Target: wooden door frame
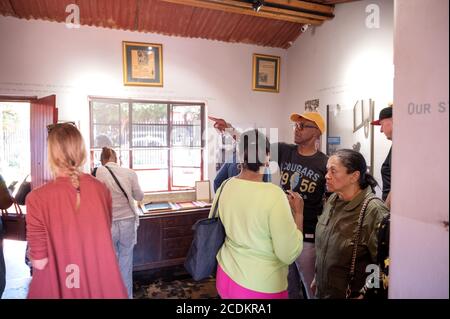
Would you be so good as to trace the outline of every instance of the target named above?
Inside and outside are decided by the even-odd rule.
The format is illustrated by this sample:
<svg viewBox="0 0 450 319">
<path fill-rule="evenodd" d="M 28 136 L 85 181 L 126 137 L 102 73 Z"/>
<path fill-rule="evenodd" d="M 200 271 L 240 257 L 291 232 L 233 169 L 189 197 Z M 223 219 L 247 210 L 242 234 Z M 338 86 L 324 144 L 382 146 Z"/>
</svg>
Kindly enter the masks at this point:
<svg viewBox="0 0 450 319">
<path fill-rule="evenodd" d="M 36 96 L 14 96 L 0 95 L 0 102 L 31 102 L 38 99 L 38 97 Z"/>
</svg>

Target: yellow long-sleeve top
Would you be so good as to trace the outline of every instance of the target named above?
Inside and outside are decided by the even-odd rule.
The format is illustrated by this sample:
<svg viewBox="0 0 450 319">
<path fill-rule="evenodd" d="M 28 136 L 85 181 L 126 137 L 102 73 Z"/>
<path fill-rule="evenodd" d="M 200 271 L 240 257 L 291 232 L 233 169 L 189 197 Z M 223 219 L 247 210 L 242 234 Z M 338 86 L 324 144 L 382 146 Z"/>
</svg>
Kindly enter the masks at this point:
<svg viewBox="0 0 450 319">
<path fill-rule="evenodd" d="M 225 185 L 219 201 L 219 215 L 226 231 L 226 238 L 224 244 L 217 254 L 218 263 L 229 277 L 245 288 L 260 292 L 271 293 L 281 292 L 287 289 L 288 265 L 292 263 L 301 252 L 303 245 L 302 233 L 298 229 L 294 221 L 288 201 L 283 191 L 275 184 L 243 180 L 235 177 L 229 180 Z M 210 214 L 211 216 L 217 200 L 216 195 Z M 221 186 L 216 193 L 219 194 L 222 190 Z"/>
</svg>

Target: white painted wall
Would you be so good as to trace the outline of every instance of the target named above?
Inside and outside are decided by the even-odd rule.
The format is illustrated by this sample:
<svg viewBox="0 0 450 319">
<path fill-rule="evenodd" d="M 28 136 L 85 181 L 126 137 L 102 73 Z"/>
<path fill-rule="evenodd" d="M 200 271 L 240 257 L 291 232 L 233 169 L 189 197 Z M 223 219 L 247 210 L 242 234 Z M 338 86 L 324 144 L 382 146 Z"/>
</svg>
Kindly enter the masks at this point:
<svg viewBox="0 0 450 319">
<path fill-rule="evenodd" d="M 88 138 L 89 126 L 88 95 L 112 97 L 191 101 L 206 102 L 208 114 L 223 117 L 237 126 L 280 127 L 280 140 L 292 142 L 291 124 L 288 118 L 291 111 L 304 111 L 304 100 L 320 98 L 322 113 L 326 104 L 340 104 L 346 107 L 352 107 L 355 100 L 362 98 L 373 98 L 377 101 L 375 114 L 392 99 L 392 1 L 363 1 L 336 6 L 336 18 L 317 28 L 311 28 L 299 38 L 291 49 L 285 50 L 197 39 L 191 39 L 83 26 L 79 29 L 67 29 L 64 24 L 32 20 L 28 21 L 7 17 L 0 17 L 0 39 L 2 46 L 0 53 L 0 94 L 15 95 L 39 95 L 57 94 L 60 119 L 80 121 L 83 134 Z M 122 85 L 122 41 L 163 43 L 164 79 L 164 88 L 126 87 Z M 251 61 L 253 52 L 281 56 L 281 86 L 279 94 L 251 91 Z M 375 133 L 375 163 L 374 170 L 379 180 L 379 168 L 387 153 L 390 145 L 381 134 Z M 376 3 L 380 8 L 380 28 L 368 29 L 365 24 L 367 4 Z M 208 176 L 214 178 L 214 165 L 210 163 Z"/>
<path fill-rule="evenodd" d="M 63 23 L 26 20 L 0 16 L 0 95 L 32 95 L 43 96 L 56 93 L 60 119 L 80 121 L 82 133 L 89 143 L 89 115 L 88 96 L 96 96 L 188 101 L 201 101 L 206 103 L 207 113 L 227 119 L 232 123 L 241 123 L 261 127 L 271 127 L 278 125 L 279 111 L 283 104 L 287 86 L 287 50 L 266 48 L 242 44 L 234 44 L 198 39 L 191 39 L 83 26 L 79 29 L 67 29 Z M 122 62 L 122 41 L 163 43 L 163 58 L 164 84 L 163 88 L 136 87 L 123 87 Z M 281 78 L 280 94 L 252 91 L 252 53 L 257 53 L 281 56 Z M 209 176 L 215 177 L 214 163 L 209 164 Z"/>
<path fill-rule="evenodd" d="M 391 243 L 390 298 L 449 298 L 449 235 L 448 231 L 449 207 L 449 2 L 445 0 L 395 0 L 395 96 L 394 101 L 397 107 L 394 111 L 393 151 Z M 422 114 L 413 111 L 415 105 L 422 106 L 427 104 L 430 111 Z M 447 221 L 447 227 L 443 226 L 443 221 Z"/>
<path fill-rule="evenodd" d="M 289 114 L 293 112 L 303 112 L 305 100 L 320 98 L 320 113 L 326 117 L 326 104 L 339 104 L 343 110 L 352 109 L 357 99 L 367 99 L 372 98 L 375 102 L 375 118 L 380 110 L 393 100 L 393 0 L 369 0 L 343 4 L 336 6 L 334 19 L 316 28 L 309 28 L 294 44 L 288 51 L 288 69 L 287 106 L 283 111 L 283 117 L 286 125 L 281 134 L 283 140 L 292 141 L 293 137 L 291 127 L 287 125 Z M 388 153 L 391 144 L 376 127 L 374 137 L 374 172 L 377 180 L 381 186 L 381 177 L 380 173 L 381 165 Z M 379 28 L 367 28 L 366 20 L 370 13 L 366 13 L 366 8 L 374 3 L 379 9 Z M 349 110 L 347 118 L 342 123 L 342 139 L 347 140 L 351 139 L 353 123 L 352 114 Z M 325 138 L 323 138 L 322 145 L 325 152 Z"/>
</svg>

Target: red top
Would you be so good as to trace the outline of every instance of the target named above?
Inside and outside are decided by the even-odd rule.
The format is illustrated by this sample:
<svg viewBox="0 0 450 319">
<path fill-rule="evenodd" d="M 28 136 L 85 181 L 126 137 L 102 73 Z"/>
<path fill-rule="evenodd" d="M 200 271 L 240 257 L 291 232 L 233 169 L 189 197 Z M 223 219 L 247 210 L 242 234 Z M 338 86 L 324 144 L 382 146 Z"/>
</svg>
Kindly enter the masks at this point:
<svg viewBox="0 0 450 319">
<path fill-rule="evenodd" d="M 29 289 L 28 298 L 127 298 L 127 292 L 122 280 L 111 238 L 112 204 L 110 192 L 103 184 L 91 176 L 83 173 L 80 177 L 80 206 L 78 210 L 75 209 L 77 191 L 72 185 L 69 178 L 59 177 L 56 180 L 34 190 L 28 195 L 26 200 L 27 212 L 26 216 L 27 230 L 27 238 L 29 245 L 31 259 L 42 259 L 48 257 L 48 263 L 43 270 L 33 269 L 33 275 Z"/>
</svg>

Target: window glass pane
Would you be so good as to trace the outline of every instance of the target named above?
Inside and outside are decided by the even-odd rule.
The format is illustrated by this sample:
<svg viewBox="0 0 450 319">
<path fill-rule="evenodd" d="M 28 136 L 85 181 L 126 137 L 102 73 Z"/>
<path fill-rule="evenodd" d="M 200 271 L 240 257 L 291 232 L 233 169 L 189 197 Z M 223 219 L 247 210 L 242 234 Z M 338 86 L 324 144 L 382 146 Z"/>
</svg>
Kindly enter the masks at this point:
<svg viewBox="0 0 450 319">
<path fill-rule="evenodd" d="M 128 168 L 130 167 L 129 151 L 127 150 L 122 150 L 120 151 L 116 150 L 117 153 L 119 157 L 118 159 L 120 166 Z"/>
<path fill-rule="evenodd" d="M 201 145 L 200 126 L 188 126 L 174 125 L 172 128 L 172 146 L 200 147 Z"/>
<path fill-rule="evenodd" d="M 172 105 L 173 119 L 173 123 L 181 125 L 201 125 L 201 106 L 197 105 Z"/>
<path fill-rule="evenodd" d="M 93 148 L 112 147 L 118 147 L 120 144 L 121 135 L 120 137 L 120 125 L 112 125 L 94 124 L 92 128 L 93 132 L 94 142 Z"/>
<path fill-rule="evenodd" d="M 132 103 L 132 117 L 133 123 L 161 124 L 168 124 L 167 109 L 167 104 L 140 103 Z"/>
<path fill-rule="evenodd" d="M 197 105 L 174 105 L 172 108 L 173 125 L 171 134 L 172 138 L 171 143 L 172 146 L 178 146 L 201 147 L 201 107 Z"/>
<path fill-rule="evenodd" d="M 133 124 L 132 128 L 133 132 L 133 147 L 167 147 L 167 129 L 168 125 L 162 124 Z"/>
<path fill-rule="evenodd" d="M 152 170 L 136 171 L 138 178 L 139 184 L 144 192 L 157 191 L 163 191 L 168 190 L 168 169 L 163 169 L 161 170 Z"/>
<path fill-rule="evenodd" d="M 172 162 L 174 167 L 175 166 L 189 166 L 200 167 L 201 165 L 201 150 L 199 149 L 185 148 L 175 148 L 173 149 L 172 150 L 173 158 Z"/>
<path fill-rule="evenodd" d="M 167 137 L 168 117 L 166 104 L 137 103 L 133 103 L 132 128 L 133 147 L 155 147 L 168 146 Z"/>
<path fill-rule="evenodd" d="M 120 103 L 102 102 L 98 102 L 94 101 L 92 104 L 92 119 L 94 124 L 119 124 L 119 109 Z"/>
<path fill-rule="evenodd" d="M 175 189 L 178 187 L 195 187 L 195 182 L 200 180 L 201 175 L 201 171 L 200 168 L 180 168 L 174 167 L 173 170 L 173 188 Z"/>
<path fill-rule="evenodd" d="M 133 169 L 161 168 L 168 169 L 168 149 L 145 149 L 141 150 L 136 148 L 133 152 Z"/>
</svg>

